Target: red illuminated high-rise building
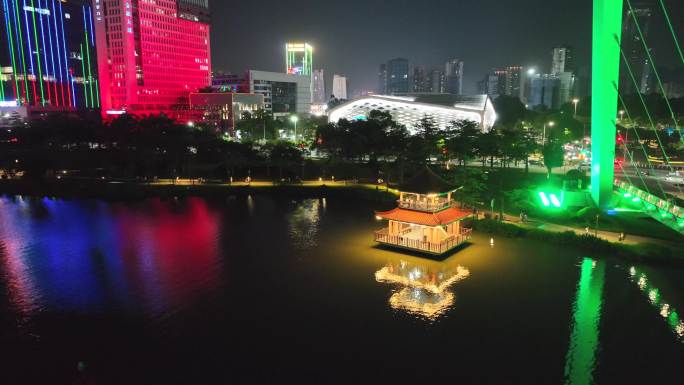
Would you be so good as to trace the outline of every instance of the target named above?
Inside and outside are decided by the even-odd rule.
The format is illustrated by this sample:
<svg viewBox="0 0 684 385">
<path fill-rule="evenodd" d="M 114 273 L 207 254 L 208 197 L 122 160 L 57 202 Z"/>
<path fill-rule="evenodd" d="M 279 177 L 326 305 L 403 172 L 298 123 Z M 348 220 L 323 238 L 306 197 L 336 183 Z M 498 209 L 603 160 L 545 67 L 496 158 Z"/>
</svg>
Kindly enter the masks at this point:
<svg viewBox="0 0 684 385">
<path fill-rule="evenodd" d="M 179 105 L 183 105 L 189 94 L 211 85 L 210 35 L 208 0 L 93 0 L 94 8 L 102 107 L 103 113 L 109 115 L 128 113 L 136 115 L 158 114 L 163 113 L 174 118 Z"/>
</svg>

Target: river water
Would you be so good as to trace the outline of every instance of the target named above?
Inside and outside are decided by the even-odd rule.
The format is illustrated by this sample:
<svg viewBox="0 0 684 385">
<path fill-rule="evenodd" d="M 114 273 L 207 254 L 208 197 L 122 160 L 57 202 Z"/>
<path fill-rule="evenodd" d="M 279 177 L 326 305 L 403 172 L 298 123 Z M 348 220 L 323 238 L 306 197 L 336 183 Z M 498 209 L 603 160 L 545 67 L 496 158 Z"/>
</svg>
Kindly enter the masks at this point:
<svg viewBox="0 0 684 385">
<path fill-rule="evenodd" d="M 188 384 L 230 383 L 235 384 L 417 384 L 440 383 L 481 384 L 684 384 L 684 325 L 676 310 L 684 308 L 684 270 L 670 267 L 635 266 L 607 257 L 525 240 L 494 239 L 476 234 L 472 243 L 446 260 L 430 260 L 374 246 L 371 234 L 383 225 L 374 219 L 373 204 L 339 199 L 298 199 L 259 195 L 206 201 L 198 198 L 128 203 L 0 196 L 0 355 L 1 383 Z"/>
</svg>

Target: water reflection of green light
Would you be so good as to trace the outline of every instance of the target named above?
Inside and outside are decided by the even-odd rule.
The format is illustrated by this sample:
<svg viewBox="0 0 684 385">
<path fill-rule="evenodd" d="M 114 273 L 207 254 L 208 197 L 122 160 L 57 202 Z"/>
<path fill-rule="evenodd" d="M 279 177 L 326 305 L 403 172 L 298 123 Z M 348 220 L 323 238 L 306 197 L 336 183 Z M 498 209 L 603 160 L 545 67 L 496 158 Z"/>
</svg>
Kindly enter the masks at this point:
<svg viewBox="0 0 684 385">
<path fill-rule="evenodd" d="M 589 258 L 585 258 L 582 263 L 580 280 L 578 284 L 576 297 L 573 309 L 573 323 L 569 349 L 566 356 L 565 375 L 565 385 L 584 385 L 593 383 L 593 373 L 596 366 L 596 354 L 599 336 L 599 328 L 605 272 L 605 261 L 595 261 Z"/>
<path fill-rule="evenodd" d="M 639 288 L 641 292 L 647 295 L 649 303 L 657 310 L 660 316 L 664 318 L 677 338 L 684 342 L 684 322 L 680 318 L 677 311 L 662 297 L 660 290 L 653 285 L 646 274 L 642 272 L 635 267 L 631 267 L 629 271 L 630 281 L 634 282 Z"/>
</svg>

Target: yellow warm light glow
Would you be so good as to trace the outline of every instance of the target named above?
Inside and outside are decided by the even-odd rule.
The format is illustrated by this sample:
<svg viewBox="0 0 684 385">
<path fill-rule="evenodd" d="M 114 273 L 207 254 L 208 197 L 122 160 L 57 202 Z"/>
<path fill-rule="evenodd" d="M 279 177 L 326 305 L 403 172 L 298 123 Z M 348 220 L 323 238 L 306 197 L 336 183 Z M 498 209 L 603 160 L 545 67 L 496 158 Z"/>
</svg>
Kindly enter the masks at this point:
<svg viewBox="0 0 684 385">
<path fill-rule="evenodd" d="M 422 289 L 430 292 L 434 294 L 443 294 L 447 288 L 456 283 L 469 277 L 470 273 L 468 269 L 458 266 L 456 269 L 456 273 L 443 280 L 436 282 L 429 281 L 425 279 L 419 279 L 428 275 L 426 274 L 422 275 L 418 278 L 407 276 L 399 275 L 391 272 L 391 268 L 386 266 L 375 273 L 376 281 L 382 283 L 394 283 L 418 289 Z"/>
<path fill-rule="evenodd" d="M 447 291 L 445 294 L 438 296 L 437 300 L 433 302 L 424 302 L 414 296 L 413 290 L 409 288 L 405 288 L 391 296 L 389 301 L 390 305 L 393 309 L 406 311 L 410 313 L 425 317 L 434 320 L 440 316 L 453 305 L 455 297 L 453 293 Z"/>
<path fill-rule="evenodd" d="M 392 309 L 401 310 L 434 321 L 454 305 L 455 294 L 448 289 L 453 285 L 469 277 L 471 272 L 466 268 L 455 264 L 453 259 L 441 262 L 420 258 L 414 258 L 405 256 L 398 259 L 392 258 L 387 264 L 375 273 L 376 282 L 400 285 L 401 287 L 392 294 L 389 300 L 389 304 Z"/>
</svg>

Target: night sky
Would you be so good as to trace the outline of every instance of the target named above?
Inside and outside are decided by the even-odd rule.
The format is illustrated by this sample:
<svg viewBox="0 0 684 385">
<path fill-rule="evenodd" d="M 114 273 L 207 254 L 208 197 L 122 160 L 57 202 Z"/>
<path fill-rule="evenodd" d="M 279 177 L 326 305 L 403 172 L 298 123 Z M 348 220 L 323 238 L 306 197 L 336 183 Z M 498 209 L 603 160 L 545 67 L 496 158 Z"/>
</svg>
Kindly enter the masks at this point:
<svg viewBox="0 0 684 385">
<path fill-rule="evenodd" d="M 476 93 L 476 82 L 494 67 L 518 64 L 535 67 L 542 71 L 549 71 L 552 47 L 563 44 L 574 46 L 576 62 L 580 65 L 590 65 L 592 1 L 526 0 L 347 0 L 343 1 L 305 0 L 289 1 L 275 0 L 241 1 L 211 0 L 212 14 L 212 53 L 214 69 L 239 73 L 251 69 L 284 72 L 284 43 L 289 40 L 304 40 L 314 45 L 314 68 L 323 68 L 326 72 L 328 93 L 333 72 L 348 75 L 351 95 L 376 88 L 378 65 L 394 57 L 407 57 L 411 65 L 441 66 L 448 58 L 455 57 L 465 61 L 464 93 Z M 656 52 L 656 63 L 666 65 L 675 64 L 673 46 L 660 12 L 655 12 L 652 41 L 661 43 Z M 684 40 L 684 3 L 680 0 L 666 0 L 679 31 L 680 40 Z"/>
</svg>

